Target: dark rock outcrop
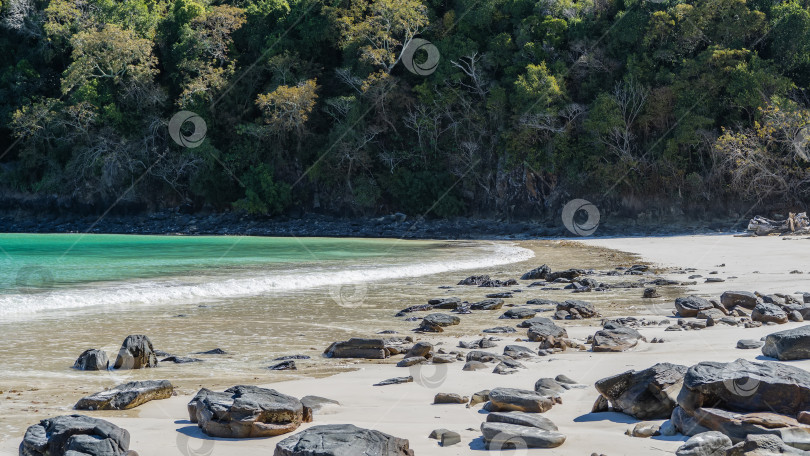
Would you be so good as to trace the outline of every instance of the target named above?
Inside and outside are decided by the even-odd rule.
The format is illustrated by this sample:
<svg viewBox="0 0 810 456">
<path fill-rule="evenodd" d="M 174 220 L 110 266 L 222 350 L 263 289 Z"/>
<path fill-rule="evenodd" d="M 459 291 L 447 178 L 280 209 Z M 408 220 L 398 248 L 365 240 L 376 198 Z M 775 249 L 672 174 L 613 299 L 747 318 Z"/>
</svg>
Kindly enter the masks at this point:
<svg viewBox="0 0 810 456">
<path fill-rule="evenodd" d="M 764 355 L 784 361 L 788 360 L 805 359 L 810 359 L 810 325 L 809 325 L 770 334 L 766 337 L 762 352 Z"/>
<path fill-rule="evenodd" d="M 114 366 L 115 369 L 136 369 L 157 367 L 158 362 L 152 343 L 146 335 L 130 335 L 123 342 L 116 359 Z"/>
<path fill-rule="evenodd" d="M 64 415 L 39 421 L 40 423 L 29 427 L 19 448 L 19 456 L 127 456 L 135 453 L 129 451 L 130 436 L 127 431 L 104 420 L 81 415 Z"/>
<path fill-rule="evenodd" d="M 134 408 L 152 400 L 166 399 L 172 396 L 173 388 L 172 384 L 166 380 L 148 380 L 146 381 L 134 381 L 119 385 L 111 389 L 96 393 L 81 399 L 75 404 L 74 408 L 81 410 L 124 410 Z"/>
<path fill-rule="evenodd" d="M 207 435 L 226 438 L 243 438 L 276 436 L 294 431 L 303 422 L 311 421 L 311 409 L 305 409 L 301 401 L 294 397 L 285 395 L 273 390 L 254 386 L 238 385 L 221 392 L 214 392 L 204 388 L 200 390 L 188 404 L 189 420 L 197 424 Z"/>
<path fill-rule="evenodd" d="M 715 307 L 707 300 L 697 296 L 690 296 L 688 297 L 680 297 L 675 300 L 675 307 L 678 313 L 682 317 L 696 317 L 698 312 L 702 310 L 709 309 Z"/>
<path fill-rule="evenodd" d="M 359 428 L 350 424 L 333 424 L 313 426 L 281 441 L 276 446 L 273 456 L 336 456 L 359 455 L 390 456 L 414 456 L 413 452 L 409 447 L 409 440 L 399 438 L 374 430 Z"/>
<path fill-rule="evenodd" d="M 331 358 L 351 358 L 374 359 L 384 359 L 389 355 L 385 348 L 385 341 L 381 339 L 352 338 L 347 341 L 334 342 L 325 350 L 324 355 Z"/>
<path fill-rule="evenodd" d="M 642 420 L 669 418 L 677 404 L 676 400 L 688 367 L 667 363 L 658 363 L 646 369 L 638 371 L 629 371 L 599 380 L 595 385 L 600 394 L 607 399 L 613 407 L 615 411 L 622 412 Z"/>
<path fill-rule="evenodd" d="M 489 393 L 490 411 L 518 411 L 536 413 L 541 413 L 547 411 L 552 408 L 555 403 L 552 398 L 542 395 L 533 391 L 510 388 L 494 388 Z"/>
<path fill-rule="evenodd" d="M 97 349 L 90 349 L 85 351 L 78 357 L 73 366 L 74 369 L 90 371 L 107 370 L 109 367 L 109 359 L 105 351 Z"/>
</svg>

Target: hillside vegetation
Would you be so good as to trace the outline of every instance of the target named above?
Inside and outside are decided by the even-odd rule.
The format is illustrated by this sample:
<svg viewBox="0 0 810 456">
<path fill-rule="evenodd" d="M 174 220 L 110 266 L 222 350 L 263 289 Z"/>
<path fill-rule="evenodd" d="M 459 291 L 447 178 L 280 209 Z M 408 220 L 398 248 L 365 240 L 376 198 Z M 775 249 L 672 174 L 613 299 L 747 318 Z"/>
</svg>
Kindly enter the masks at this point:
<svg viewBox="0 0 810 456">
<path fill-rule="evenodd" d="M 755 204 L 794 207 L 810 200 L 810 9 L 807 0 L 665 0 L 661 1 L 583 0 L 240 0 L 209 3 L 205 0 L 0 0 L 0 164 L 3 192 L 56 195 L 87 204 L 109 204 L 118 200 L 143 203 L 155 208 L 188 205 L 272 215 L 293 209 L 367 215 L 397 211 L 443 217 L 462 215 L 536 216 L 555 209 L 572 197 L 587 197 L 603 208 L 638 210 L 659 207 L 677 213 Z M 185 148 L 169 135 L 169 119 L 182 110 L 198 114 L 207 128 L 204 141 Z M 411 71 L 403 60 L 403 47 L 429 41 L 441 57 L 434 70 Z M 414 53 L 417 66 L 429 58 L 430 43 Z M 180 134 L 191 135 L 192 123 L 186 122 Z"/>
</svg>

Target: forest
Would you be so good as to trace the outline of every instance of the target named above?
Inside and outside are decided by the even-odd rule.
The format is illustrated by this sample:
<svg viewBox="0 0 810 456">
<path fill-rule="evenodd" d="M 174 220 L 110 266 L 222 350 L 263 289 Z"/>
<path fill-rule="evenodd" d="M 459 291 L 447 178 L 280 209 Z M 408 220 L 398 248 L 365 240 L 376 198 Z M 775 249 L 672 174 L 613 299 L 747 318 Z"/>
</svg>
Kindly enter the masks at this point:
<svg viewBox="0 0 810 456">
<path fill-rule="evenodd" d="M 363 216 L 396 212 L 434 217 L 477 216 L 535 217 L 557 209 L 571 198 L 586 198 L 609 210 L 630 213 L 654 209 L 679 214 L 756 207 L 802 208 L 810 199 L 810 0 L 0 0 L 0 192 L 9 195 L 52 195 L 91 206 L 133 201 L 152 209 L 186 206 L 273 216 L 295 210 Z M 172 138 L 171 118 L 186 111 L 202 120 L 180 124 L 180 139 L 205 134 L 192 145 Z"/>
</svg>

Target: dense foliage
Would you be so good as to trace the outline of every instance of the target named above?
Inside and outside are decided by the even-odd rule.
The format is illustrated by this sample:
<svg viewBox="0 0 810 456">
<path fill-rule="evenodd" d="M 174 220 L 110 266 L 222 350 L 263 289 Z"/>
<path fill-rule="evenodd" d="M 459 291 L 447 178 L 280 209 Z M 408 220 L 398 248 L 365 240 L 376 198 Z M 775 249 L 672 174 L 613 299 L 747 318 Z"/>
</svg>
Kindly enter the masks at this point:
<svg viewBox="0 0 810 456">
<path fill-rule="evenodd" d="M 0 12 L 0 132 L 2 185 L 7 192 L 55 194 L 86 202 L 142 201 L 155 208 L 185 204 L 273 215 L 295 208 L 365 214 L 399 211 L 417 215 L 533 215 L 558 206 L 572 196 L 586 196 L 606 206 L 642 209 L 658 204 L 676 212 L 732 202 L 779 202 L 788 205 L 810 201 L 810 0 L 445 0 L 101 0 L 2 0 Z M 181 147 L 167 133 L 168 120 L 179 111 L 191 111 L 204 118 L 208 135 L 199 147 Z M 429 40 L 442 56 L 433 74 L 417 75 L 402 64 L 402 50 L 415 39 Z M 416 53 L 417 64 L 427 58 L 424 49 Z"/>
</svg>

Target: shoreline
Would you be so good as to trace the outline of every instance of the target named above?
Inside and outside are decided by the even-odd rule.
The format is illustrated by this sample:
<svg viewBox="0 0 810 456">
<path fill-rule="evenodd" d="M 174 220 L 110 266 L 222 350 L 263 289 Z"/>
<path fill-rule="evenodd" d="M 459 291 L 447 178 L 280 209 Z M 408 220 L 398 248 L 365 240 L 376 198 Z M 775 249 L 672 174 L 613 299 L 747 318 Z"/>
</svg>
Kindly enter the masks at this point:
<svg viewBox="0 0 810 456">
<path fill-rule="evenodd" d="M 468 396 L 479 390 L 500 386 L 530 389 L 537 378 L 565 374 L 584 386 L 563 393 L 563 402 L 545 413 L 569 439 L 554 450 L 529 450 L 520 454 L 536 455 L 629 454 L 671 454 L 686 440 L 685 436 L 638 438 L 623 435 L 638 420 L 619 413 L 589 413 L 597 394 L 594 381 L 630 369 L 642 369 L 661 361 L 691 365 L 703 360 L 728 361 L 738 358 L 758 360 L 760 351 L 735 349 L 737 339 L 757 338 L 776 331 L 802 326 L 802 322 L 746 329 L 738 327 L 713 327 L 698 331 L 667 332 L 663 326 L 637 328 L 649 340 L 662 336 L 667 342 L 662 344 L 641 343 L 634 350 L 618 353 L 568 352 L 522 361 L 528 368 L 511 375 L 498 375 L 489 371 L 463 372 L 460 363 L 447 364 L 436 382 L 436 367 L 398 368 L 394 364 L 401 356 L 382 361 L 335 360 L 354 370 L 322 378 L 304 378 L 285 381 L 256 381 L 252 383 L 298 397 L 314 394 L 338 400 L 342 405 L 316 413 L 314 422 L 302 425 L 295 433 L 317 424 L 346 423 L 377 429 L 395 436 L 409 439 L 416 455 L 498 454 L 484 451 L 478 427 L 485 418 L 478 407 L 466 408 L 462 405 L 432 405 L 432 396 L 441 391 Z M 717 298 L 719 289 L 794 293 L 806 276 L 784 272 L 795 265 L 810 274 L 810 263 L 794 253 L 797 244 L 780 238 L 736 238 L 729 236 L 684 236 L 668 238 L 608 238 L 555 242 L 557 247 L 567 252 L 583 251 L 594 263 L 628 265 L 639 260 L 658 266 L 655 276 L 685 280 L 685 268 L 695 267 L 687 274 L 706 276 L 722 262 L 729 266 L 720 269 L 725 282 L 658 288 L 669 292 L 650 307 L 640 299 L 640 288 L 612 295 L 599 309 L 608 315 L 632 315 L 676 323 L 671 314 L 673 296 L 697 295 Z M 277 442 L 292 434 L 272 438 L 235 440 L 209 438 L 187 420 L 185 405 L 195 391 L 187 388 L 171 399 L 150 402 L 125 415 L 120 412 L 89 412 L 130 430 L 133 449 L 143 454 L 214 455 L 270 453 Z M 465 329 L 454 327 L 444 335 L 412 334 L 414 341 L 428 341 L 445 350 L 455 350 L 460 340 L 471 340 L 486 335 L 469 327 Z M 460 293 L 462 289 L 437 290 L 435 284 L 451 285 L 445 276 L 432 278 L 420 289 L 426 292 L 389 306 L 392 310 L 406 301 L 417 305 L 430 297 Z M 583 340 L 597 329 L 599 319 L 563 322 L 572 339 Z M 462 444 L 443 448 L 426 436 L 435 428 L 447 428 L 461 433 Z M 535 259 L 483 271 L 505 277 L 548 261 L 539 254 Z M 533 348 L 538 344 L 525 340 L 525 329 L 515 334 L 504 334 L 491 351 L 499 354 L 506 344 L 518 344 Z M 410 374 L 416 374 L 414 383 L 377 387 L 370 386 L 383 379 Z M 713 251 L 705 261 L 683 264 L 677 263 L 695 252 L 704 252 L 714 244 Z M 0 455 L 15 455 L 19 437 L 0 441 Z M 498 311 L 474 321 L 475 325 L 508 323 L 512 327 L 516 321 L 497 320 Z M 583 258 L 572 256 L 551 266 L 553 270 L 576 266 Z M 570 299 L 595 300 L 595 292 L 570 295 Z M 789 363 L 810 371 L 810 361 L 796 361 Z M 527 294 L 524 282 L 520 287 Z M 516 303 L 529 296 L 520 296 Z"/>
</svg>

